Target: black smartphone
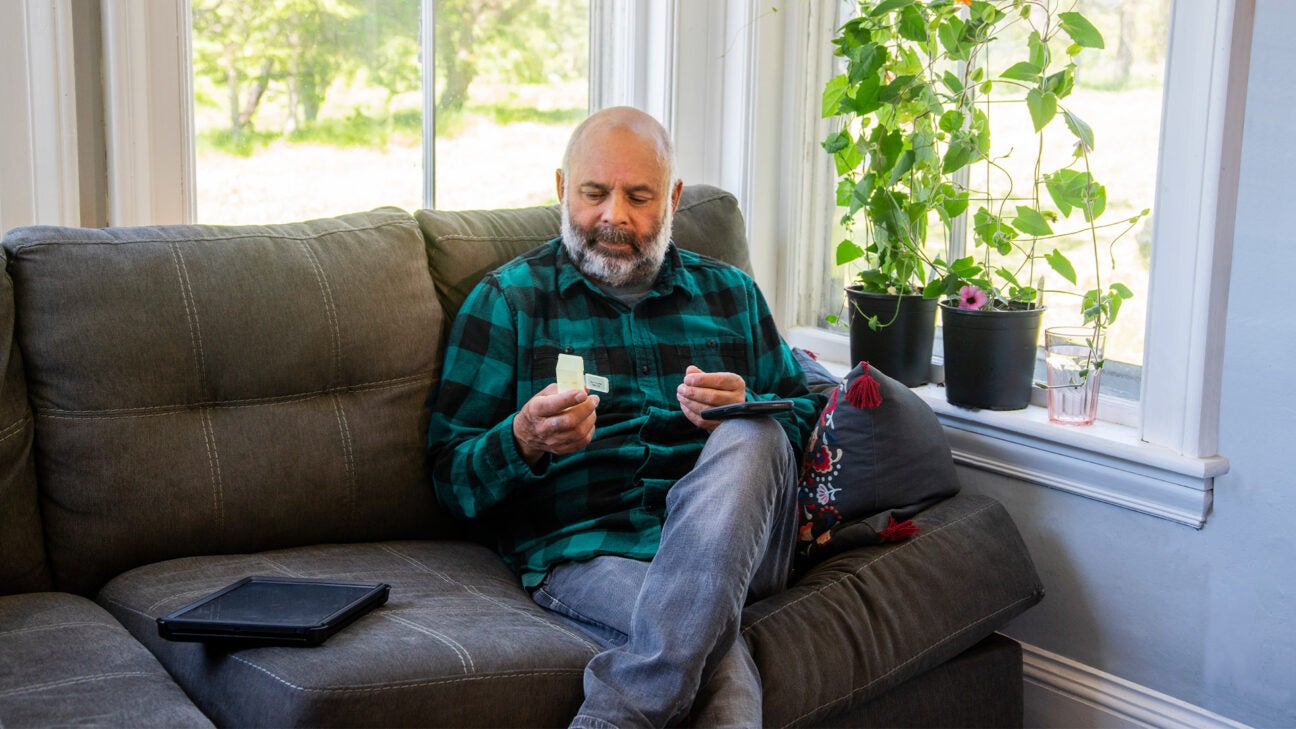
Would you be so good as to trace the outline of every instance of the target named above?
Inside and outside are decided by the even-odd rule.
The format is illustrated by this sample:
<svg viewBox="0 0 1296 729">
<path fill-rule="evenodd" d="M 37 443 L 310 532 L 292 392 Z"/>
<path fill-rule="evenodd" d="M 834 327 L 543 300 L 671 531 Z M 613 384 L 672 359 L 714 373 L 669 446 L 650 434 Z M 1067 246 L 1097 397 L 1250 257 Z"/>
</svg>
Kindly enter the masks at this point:
<svg viewBox="0 0 1296 729">
<path fill-rule="evenodd" d="M 701 418 L 708 420 L 720 420 L 732 418 L 763 416 L 791 410 L 794 404 L 792 400 L 767 400 L 763 401 L 751 401 L 721 406 L 701 411 Z"/>
</svg>

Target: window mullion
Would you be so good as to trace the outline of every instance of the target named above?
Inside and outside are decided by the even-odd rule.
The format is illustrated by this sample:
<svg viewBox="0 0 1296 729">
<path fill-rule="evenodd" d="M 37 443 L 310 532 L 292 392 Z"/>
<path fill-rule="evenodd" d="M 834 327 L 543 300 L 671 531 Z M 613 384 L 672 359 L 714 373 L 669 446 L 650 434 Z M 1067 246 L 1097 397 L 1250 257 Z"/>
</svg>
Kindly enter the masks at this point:
<svg viewBox="0 0 1296 729">
<path fill-rule="evenodd" d="M 436 208 L 435 191 L 436 88 L 435 23 L 435 0 L 423 0 L 421 7 L 420 46 L 422 77 L 423 112 L 422 128 L 423 190 L 423 207 L 430 209 Z"/>
<path fill-rule="evenodd" d="M 1142 439 L 1188 456 L 1203 457 L 1216 455 L 1223 341 L 1241 133 L 1241 124 L 1253 0 L 1204 0 L 1200 3 L 1174 3 L 1168 54 L 1162 132 L 1162 153 L 1158 171 L 1157 214 L 1150 276 L 1142 403 Z"/>
</svg>

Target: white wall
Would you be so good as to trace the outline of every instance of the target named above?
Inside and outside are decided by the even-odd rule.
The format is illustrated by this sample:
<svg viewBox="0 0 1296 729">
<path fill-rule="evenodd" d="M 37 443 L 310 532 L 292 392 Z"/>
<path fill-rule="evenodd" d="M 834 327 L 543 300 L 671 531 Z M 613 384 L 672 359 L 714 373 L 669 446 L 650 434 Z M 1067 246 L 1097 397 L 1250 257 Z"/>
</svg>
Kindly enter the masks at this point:
<svg viewBox="0 0 1296 729">
<path fill-rule="evenodd" d="M 1290 180 L 1296 167 L 1296 124 L 1290 110 L 1296 95 L 1296 49 L 1286 29 L 1296 26 L 1296 4 L 1287 0 L 1258 0 L 1248 84 L 1222 386 L 1220 453 L 1230 459 L 1230 472 L 1215 481 L 1214 512 L 1200 531 L 1100 503 L 963 468 L 964 490 L 992 495 L 1008 505 L 1027 541 L 1048 591 L 1043 602 L 1015 621 L 1006 632 L 1018 639 L 1230 719 L 1257 727 L 1296 726 L 1296 453 L 1296 315 L 1286 303 L 1296 292 L 1296 229 Z"/>
</svg>

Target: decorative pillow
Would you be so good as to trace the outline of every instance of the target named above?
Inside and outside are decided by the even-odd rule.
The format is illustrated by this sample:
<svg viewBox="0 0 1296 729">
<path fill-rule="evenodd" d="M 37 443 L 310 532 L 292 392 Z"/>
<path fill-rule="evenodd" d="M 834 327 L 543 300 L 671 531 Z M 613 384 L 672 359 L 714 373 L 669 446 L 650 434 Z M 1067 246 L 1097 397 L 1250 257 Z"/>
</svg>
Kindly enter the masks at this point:
<svg viewBox="0 0 1296 729">
<path fill-rule="evenodd" d="M 960 487 L 943 429 L 930 407 L 908 388 L 862 361 L 832 391 L 809 443 L 798 491 L 800 526 L 797 557 L 802 566 L 855 547 L 905 539 L 918 533 L 910 518 L 930 505 L 957 493 Z"/>
<path fill-rule="evenodd" d="M 807 388 L 812 392 L 828 395 L 840 384 L 840 378 L 835 376 L 819 362 L 816 354 L 798 347 L 791 347 L 794 358 L 802 368 L 806 378 Z"/>
</svg>

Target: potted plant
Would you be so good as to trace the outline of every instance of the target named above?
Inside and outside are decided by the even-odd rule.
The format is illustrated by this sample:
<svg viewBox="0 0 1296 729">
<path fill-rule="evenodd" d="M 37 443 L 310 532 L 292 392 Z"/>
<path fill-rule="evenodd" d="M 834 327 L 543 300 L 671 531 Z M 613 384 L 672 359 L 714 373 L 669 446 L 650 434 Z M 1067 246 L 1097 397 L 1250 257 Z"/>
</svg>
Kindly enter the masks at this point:
<svg viewBox="0 0 1296 729">
<path fill-rule="evenodd" d="M 867 360 L 909 387 L 927 382 L 935 323 L 936 293 L 928 293 L 936 260 L 926 242 L 933 213 L 948 231 L 954 219 L 966 209 L 968 194 L 953 184 L 951 175 L 974 159 L 967 146 L 988 151 L 977 139 L 985 129 L 971 93 L 958 93 L 960 83 L 942 73 L 938 60 L 941 50 L 932 32 L 961 25 L 958 3 L 859 2 L 860 14 L 845 23 L 834 38 L 835 54 L 846 60 L 845 72 L 830 79 L 823 92 L 822 115 L 840 122 L 822 145 L 833 157 L 838 180 L 836 202 L 844 211 L 840 222 L 847 235 L 836 247 L 836 265 L 863 264 L 846 290 L 850 316 L 852 360 Z M 968 37 L 977 37 L 978 24 L 968 29 Z"/>
<path fill-rule="evenodd" d="M 1075 86 L 1076 55 L 1105 46 L 1100 32 L 1080 13 L 1060 10 L 1058 0 L 863 0 L 859 16 L 843 26 L 835 45 L 849 60 L 846 78 L 830 81 L 825 94 L 825 112 L 838 87 L 846 88 L 836 103 L 838 114 L 856 114 L 860 121 L 824 141 L 838 160 L 838 203 L 847 206 L 849 216 L 867 210 L 869 245 L 857 246 L 860 256 L 905 264 L 890 270 L 909 275 L 908 288 L 919 286 L 924 298 L 941 299 L 947 399 L 954 404 L 993 409 L 1019 409 L 1029 404 L 1043 305 L 1042 274 L 1048 269 L 1076 288 L 1076 270 L 1065 253 L 1049 243 L 1081 231 L 1100 271 L 1100 228 L 1124 224 L 1127 232 L 1141 216 L 1108 224 L 1098 222 L 1106 206 L 1106 189 L 1090 174 L 1089 159 L 1095 143 L 1092 129 L 1063 103 Z M 991 114 L 1028 113 L 1033 131 L 1030 179 L 1013 183 L 1004 158 L 991 156 Z M 933 212 L 949 231 L 956 216 L 967 218 L 973 200 L 977 206 L 967 222 L 975 247 L 974 254 L 948 262 L 925 252 L 923 235 Z M 1096 344 L 1131 291 L 1125 285 L 1100 283 L 1093 290 L 1048 289 L 1083 296 L 1085 322 L 1094 326 Z M 967 169 L 975 164 L 1003 178 L 980 189 L 969 183 Z M 1068 162 L 1054 169 L 1045 169 L 1046 150 L 1059 144 L 1070 150 Z M 1075 213 L 1082 219 L 1073 231 L 1054 231 Z M 855 253 L 848 240 L 837 247 L 839 262 Z M 1024 41 L 1010 48 L 1011 29 Z M 995 64 L 986 62 L 990 48 L 995 50 Z"/>
</svg>

